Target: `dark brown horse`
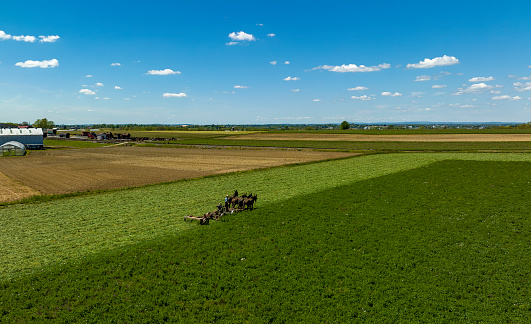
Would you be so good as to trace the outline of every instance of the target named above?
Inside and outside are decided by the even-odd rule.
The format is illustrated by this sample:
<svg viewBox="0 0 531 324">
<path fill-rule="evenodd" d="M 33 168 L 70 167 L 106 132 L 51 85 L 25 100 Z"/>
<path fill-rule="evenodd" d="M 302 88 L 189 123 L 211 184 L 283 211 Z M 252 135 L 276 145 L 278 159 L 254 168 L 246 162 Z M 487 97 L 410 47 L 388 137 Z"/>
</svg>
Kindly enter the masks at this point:
<svg viewBox="0 0 531 324">
<path fill-rule="evenodd" d="M 247 209 L 252 210 L 254 209 L 254 204 L 257 200 L 257 195 L 255 194 L 254 196 L 250 195 L 249 196 L 249 197 L 244 199 L 242 205 L 243 209 Z"/>
<path fill-rule="evenodd" d="M 231 201 L 231 206 L 233 209 L 236 205 L 241 209 L 243 205 L 243 200 L 248 197 L 246 194 L 241 195 L 243 196 L 233 198 Z"/>
</svg>

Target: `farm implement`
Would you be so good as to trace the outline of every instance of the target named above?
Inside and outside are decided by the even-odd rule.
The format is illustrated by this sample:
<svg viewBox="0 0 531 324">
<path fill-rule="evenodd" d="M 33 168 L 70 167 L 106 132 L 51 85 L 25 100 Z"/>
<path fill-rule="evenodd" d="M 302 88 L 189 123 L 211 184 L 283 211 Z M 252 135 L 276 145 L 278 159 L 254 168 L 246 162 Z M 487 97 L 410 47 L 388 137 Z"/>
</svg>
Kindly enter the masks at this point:
<svg viewBox="0 0 531 324">
<path fill-rule="evenodd" d="M 246 210 L 254 210 L 254 204 L 257 200 L 257 195 L 248 194 L 243 194 L 242 196 L 238 196 L 238 191 L 236 190 L 234 194 L 229 197 L 228 194 L 225 198 L 225 206 L 221 203 L 217 205 L 217 209 L 211 212 L 206 213 L 199 217 L 191 215 L 184 216 L 184 221 L 189 220 L 199 220 L 199 225 L 208 225 L 210 220 L 218 220 L 222 217 L 227 214 L 232 214 L 236 212 L 240 212 Z"/>
</svg>

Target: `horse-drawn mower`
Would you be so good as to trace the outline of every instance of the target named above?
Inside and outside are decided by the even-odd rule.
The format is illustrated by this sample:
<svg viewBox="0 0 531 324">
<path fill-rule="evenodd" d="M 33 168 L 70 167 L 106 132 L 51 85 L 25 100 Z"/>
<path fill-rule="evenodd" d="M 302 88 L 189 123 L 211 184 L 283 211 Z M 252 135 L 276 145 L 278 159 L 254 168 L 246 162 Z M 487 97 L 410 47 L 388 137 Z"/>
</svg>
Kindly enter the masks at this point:
<svg viewBox="0 0 531 324">
<path fill-rule="evenodd" d="M 238 196 L 238 192 L 237 189 L 232 196 L 225 196 L 225 206 L 221 203 L 217 205 L 217 209 L 211 212 L 205 213 L 202 217 L 198 217 L 191 215 L 184 216 L 184 220 L 199 220 L 199 225 L 208 225 L 211 219 L 218 220 L 225 215 L 246 210 L 254 210 L 254 204 L 257 200 L 257 195 L 248 194 L 243 194 L 242 196 Z"/>
</svg>

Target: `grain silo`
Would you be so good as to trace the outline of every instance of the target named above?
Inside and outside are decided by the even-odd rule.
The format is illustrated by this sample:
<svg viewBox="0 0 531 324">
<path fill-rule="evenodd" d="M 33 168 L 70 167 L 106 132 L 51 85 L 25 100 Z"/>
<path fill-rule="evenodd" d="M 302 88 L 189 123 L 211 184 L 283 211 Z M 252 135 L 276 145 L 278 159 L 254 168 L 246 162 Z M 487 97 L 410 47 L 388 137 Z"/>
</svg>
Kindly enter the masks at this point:
<svg viewBox="0 0 531 324">
<path fill-rule="evenodd" d="M 41 128 L 4 128 L 0 130 L 0 145 L 13 141 L 18 142 L 24 144 L 27 149 L 40 149 L 44 148 L 43 139 L 43 132 Z"/>
</svg>

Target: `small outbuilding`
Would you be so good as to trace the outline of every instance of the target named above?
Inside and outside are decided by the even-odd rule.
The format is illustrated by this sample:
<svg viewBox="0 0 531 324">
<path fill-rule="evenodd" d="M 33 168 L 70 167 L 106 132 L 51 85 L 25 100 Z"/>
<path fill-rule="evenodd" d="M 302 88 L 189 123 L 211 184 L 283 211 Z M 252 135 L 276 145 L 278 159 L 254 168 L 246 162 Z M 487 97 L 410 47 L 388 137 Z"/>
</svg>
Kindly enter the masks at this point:
<svg viewBox="0 0 531 324">
<path fill-rule="evenodd" d="M 26 150 L 24 144 L 15 141 L 11 141 L 0 145 L 0 156 L 24 156 L 26 152 Z"/>
</svg>

